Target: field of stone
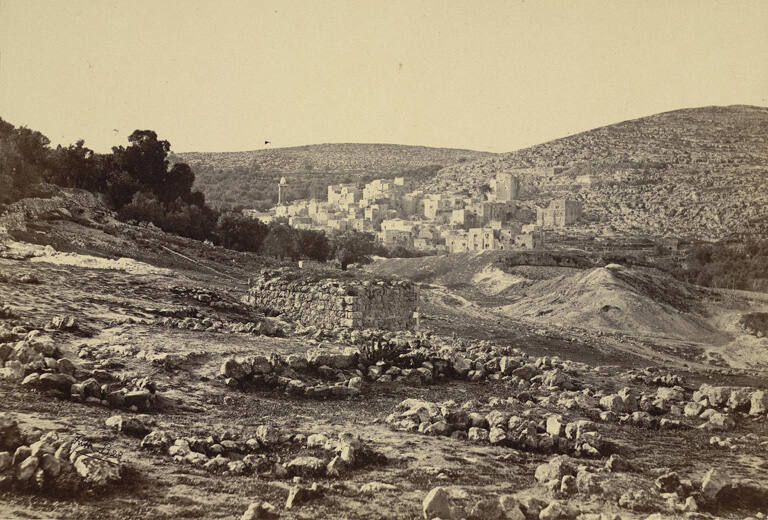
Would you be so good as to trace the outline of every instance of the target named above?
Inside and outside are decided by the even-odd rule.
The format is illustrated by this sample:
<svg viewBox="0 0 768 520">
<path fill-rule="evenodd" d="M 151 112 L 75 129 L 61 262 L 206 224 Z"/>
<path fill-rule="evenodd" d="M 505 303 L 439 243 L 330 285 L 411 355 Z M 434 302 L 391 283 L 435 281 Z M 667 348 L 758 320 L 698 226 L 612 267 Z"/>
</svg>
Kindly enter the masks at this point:
<svg viewBox="0 0 768 520">
<path fill-rule="evenodd" d="M 692 362 L 660 337 L 602 333 L 494 315 L 466 299 L 472 295 L 433 281 L 419 286 L 420 323 L 405 330 L 350 329 L 302 323 L 294 312 L 250 304 L 248 278 L 257 275 L 260 258 L 212 247 L 204 254 L 184 249 L 185 260 L 159 249 L 163 237 L 124 226 L 119 238 L 145 236 L 136 248 L 121 247 L 130 258 L 98 258 L 97 247 L 85 238 L 70 253 L 5 241 L 0 256 L 0 518 L 243 518 L 529 519 L 764 518 L 768 510 L 768 401 L 765 367 Z M 290 272 L 273 269 L 276 283 Z M 70 222 L 57 236 L 74 231 Z"/>
</svg>

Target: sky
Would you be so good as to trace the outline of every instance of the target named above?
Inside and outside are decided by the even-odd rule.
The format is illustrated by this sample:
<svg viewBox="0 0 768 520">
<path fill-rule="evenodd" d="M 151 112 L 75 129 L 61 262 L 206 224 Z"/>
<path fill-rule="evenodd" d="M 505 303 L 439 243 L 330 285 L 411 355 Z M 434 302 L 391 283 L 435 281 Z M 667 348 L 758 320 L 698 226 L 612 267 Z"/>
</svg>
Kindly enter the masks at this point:
<svg viewBox="0 0 768 520">
<path fill-rule="evenodd" d="M 505 152 L 612 123 L 681 108 L 730 104 L 768 105 L 768 1 L 629 1 L 395 0 L 217 1 L 0 0 L 0 118 L 41 131 L 56 145 L 83 140 L 99 153 L 124 143 L 133 129 L 153 129 L 177 151 L 235 151 L 274 147 L 333 142 L 397 143 Z"/>
</svg>

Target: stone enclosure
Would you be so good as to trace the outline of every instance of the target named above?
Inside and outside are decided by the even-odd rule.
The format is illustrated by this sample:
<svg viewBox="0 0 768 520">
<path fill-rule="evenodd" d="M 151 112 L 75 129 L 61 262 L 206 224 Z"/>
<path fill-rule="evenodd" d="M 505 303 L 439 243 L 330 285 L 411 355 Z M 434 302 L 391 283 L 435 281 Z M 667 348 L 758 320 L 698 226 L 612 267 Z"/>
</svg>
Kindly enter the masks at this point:
<svg viewBox="0 0 768 520">
<path fill-rule="evenodd" d="M 285 314 L 301 324 L 327 328 L 373 328 L 395 330 L 413 329 L 415 323 L 414 313 L 417 308 L 418 296 L 414 284 L 408 281 L 392 280 L 317 279 L 310 277 L 303 277 L 294 272 L 275 270 L 262 270 L 257 277 L 251 279 L 248 294 L 244 299 L 245 303 L 265 311 Z"/>
</svg>

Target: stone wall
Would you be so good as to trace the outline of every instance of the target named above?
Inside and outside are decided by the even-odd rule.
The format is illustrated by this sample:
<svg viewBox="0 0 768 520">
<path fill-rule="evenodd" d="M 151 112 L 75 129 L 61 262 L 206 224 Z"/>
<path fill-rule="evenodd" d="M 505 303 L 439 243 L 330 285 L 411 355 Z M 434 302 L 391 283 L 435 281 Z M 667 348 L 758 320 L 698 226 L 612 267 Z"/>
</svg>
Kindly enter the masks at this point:
<svg viewBox="0 0 768 520">
<path fill-rule="evenodd" d="M 322 279 L 318 280 L 311 277 L 302 277 L 299 273 L 274 270 L 262 270 L 257 277 L 251 279 L 250 289 L 243 302 L 258 308 L 283 314 L 304 325 L 312 325 L 327 328 L 373 328 L 395 330 L 403 330 L 413 328 L 415 321 L 413 314 L 416 310 L 418 298 L 416 288 L 412 282 L 387 280 Z"/>
</svg>

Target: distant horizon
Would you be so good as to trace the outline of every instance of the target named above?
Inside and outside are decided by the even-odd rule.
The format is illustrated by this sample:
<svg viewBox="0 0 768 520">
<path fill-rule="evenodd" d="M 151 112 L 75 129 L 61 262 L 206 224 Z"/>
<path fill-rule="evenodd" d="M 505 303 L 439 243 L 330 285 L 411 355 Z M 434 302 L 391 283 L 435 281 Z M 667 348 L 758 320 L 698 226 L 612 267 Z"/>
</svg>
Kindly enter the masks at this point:
<svg viewBox="0 0 768 520">
<path fill-rule="evenodd" d="M 465 151 L 498 155 L 509 153 L 548 142 L 567 138 L 577 134 L 626 122 L 678 111 L 712 108 L 732 108 L 739 107 L 763 109 L 768 110 L 768 106 L 754 105 L 739 103 L 728 105 L 710 105 L 680 108 L 646 115 L 605 124 L 582 130 L 578 130 L 568 134 L 515 149 L 497 152 L 493 151 L 443 146 L 434 146 L 417 144 L 384 142 L 369 142 L 349 141 L 309 143 L 294 145 L 279 146 L 238 150 L 201 150 L 171 151 L 175 154 L 204 153 L 240 153 L 262 151 L 329 145 L 384 145 L 453 150 Z"/>
<path fill-rule="evenodd" d="M 171 153 L 177 155 L 198 153 L 205 154 L 219 154 L 242 153 L 328 145 L 367 145 L 374 146 L 378 145 L 453 150 L 498 155 L 509 153 L 557 140 L 566 138 L 581 133 L 622 123 L 673 112 L 711 108 L 731 108 L 740 107 L 762 109 L 768 110 L 768 106 L 755 105 L 740 103 L 726 105 L 708 105 L 679 108 L 613 122 L 581 130 L 577 130 L 567 134 L 513 149 L 502 151 L 495 151 L 475 149 L 462 147 L 440 146 L 394 142 L 373 142 L 357 141 L 319 142 L 257 148 L 249 148 L 238 150 L 192 150 L 178 151 L 174 150 L 173 139 L 158 133 L 160 139 L 168 140 L 171 144 Z M 30 129 L 38 131 L 50 138 L 44 130 L 15 122 L 6 120 L 0 113 L 0 118 L 17 127 L 25 126 Z M 54 149 L 57 145 L 66 146 L 75 143 L 55 143 L 51 140 L 51 145 Z M 110 153 L 111 147 L 107 150 L 93 150 L 97 153 Z M 128 145 L 127 136 L 125 142 L 117 143 L 111 146 Z M 136 130 L 155 130 L 151 128 L 137 128 Z M 87 142 L 85 140 L 85 146 L 92 149 Z"/>
</svg>

